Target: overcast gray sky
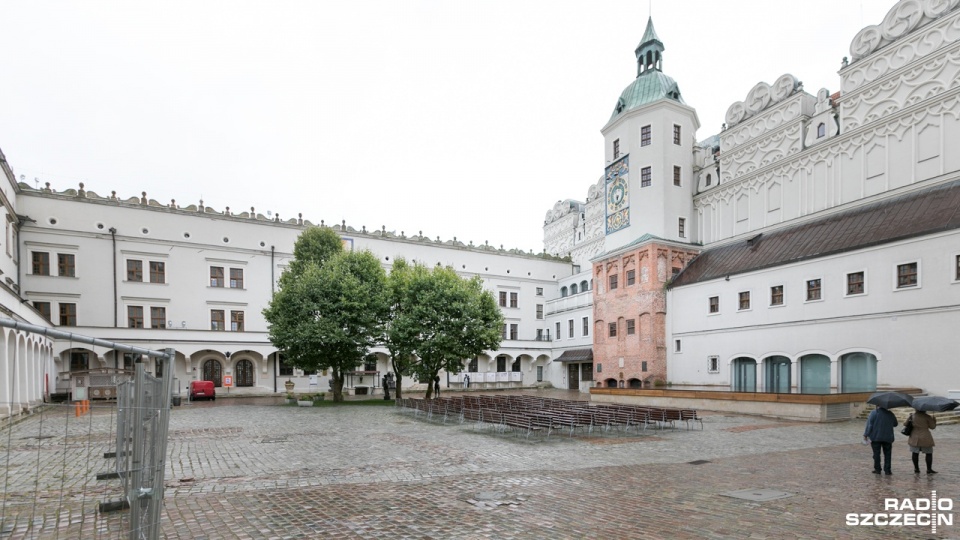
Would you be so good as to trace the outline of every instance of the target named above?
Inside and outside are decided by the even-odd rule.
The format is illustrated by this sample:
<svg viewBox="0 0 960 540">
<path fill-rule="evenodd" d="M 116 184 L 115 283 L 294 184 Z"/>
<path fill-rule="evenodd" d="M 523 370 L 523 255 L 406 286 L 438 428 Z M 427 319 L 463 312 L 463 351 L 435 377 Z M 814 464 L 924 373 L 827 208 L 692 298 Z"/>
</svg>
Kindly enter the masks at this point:
<svg viewBox="0 0 960 540">
<path fill-rule="evenodd" d="M 146 191 L 151 199 L 188 205 L 203 199 L 209 207 L 278 212 L 284 220 L 302 212 L 305 219 L 415 233 L 541 251 L 543 215 L 558 199 L 582 199 L 604 170 L 602 129 L 621 92 L 636 77 L 634 50 L 643 33 L 651 3 L 643 0 L 341 1 L 206 1 L 127 2 L 87 0 L 80 2 L 18 1 L 0 5 L 0 145 L 16 174 L 63 190 L 84 182 L 87 190 L 127 197 Z M 837 72 L 853 37 L 863 26 L 880 23 L 894 0 L 660 0 L 651 2 L 656 29 L 665 46 L 664 72 L 678 81 L 684 100 L 698 110 L 701 140 L 719 131 L 727 107 L 761 80 L 771 83 L 785 72 L 797 76 L 812 95 L 823 86 L 834 92 L 840 87 Z"/>
</svg>

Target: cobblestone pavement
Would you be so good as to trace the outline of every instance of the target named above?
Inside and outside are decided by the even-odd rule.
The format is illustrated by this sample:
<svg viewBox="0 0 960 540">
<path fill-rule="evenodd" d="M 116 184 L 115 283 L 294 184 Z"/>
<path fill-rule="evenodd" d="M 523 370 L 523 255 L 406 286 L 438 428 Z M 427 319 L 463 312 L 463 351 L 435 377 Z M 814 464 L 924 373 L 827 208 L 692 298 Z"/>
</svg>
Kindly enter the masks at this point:
<svg viewBox="0 0 960 540">
<path fill-rule="evenodd" d="M 176 407 L 171 416 L 163 537 L 171 539 L 222 539 L 392 538 L 403 539 L 677 538 L 960 538 L 960 523 L 940 526 L 935 534 L 929 526 L 847 526 L 846 514 L 884 512 L 884 498 L 928 498 L 934 489 L 940 498 L 960 497 L 960 428 L 946 425 L 936 430 L 936 475 L 914 476 L 904 438 L 897 436 L 892 476 L 874 476 L 869 447 L 859 444 L 864 421 L 812 424 L 721 414 L 706 414 L 703 429 L 650 430 L 638 435 L 524 437 L 497 433 L 468 424 L 431 422 L 394 408 L 365 406 L 306 408 L 272 405 L 272 401 L 221 400 Z M 123 513 L 97 514 L 97 503 L 121 498 L 119 480 L 95 481 L 96 473 L 111 471 L 113 463 L 102 454 L 113 449 L 114 410 L 109 405 L 77 419 L 53 408 L 0 431 L 4 460 L 2 538 L 125 538 Z M 790 496 L 766 501 L 751 501 L 723 495 L 736 490 L 777 490 Z M 960 520 L 960 504 L 950 516 Z"/>
</svg>

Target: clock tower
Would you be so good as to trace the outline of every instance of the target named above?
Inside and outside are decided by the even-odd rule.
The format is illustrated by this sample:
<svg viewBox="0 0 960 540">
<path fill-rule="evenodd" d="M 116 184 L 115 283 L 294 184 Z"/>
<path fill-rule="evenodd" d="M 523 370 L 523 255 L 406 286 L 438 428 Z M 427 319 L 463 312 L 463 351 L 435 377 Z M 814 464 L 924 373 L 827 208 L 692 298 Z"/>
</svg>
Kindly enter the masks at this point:
<svg viewBox="0 0 960 540">
<path fill-rule="evenodd" d="M 637 77 L 622 92 L 607 123 L 601 130 L 605 140 L 605 165 L 602 193 L 605 211 L 603 252 L 592 259 L 594 287 L 594 351 L 595 379 L 598 385 L 629 388 L 651 385 L 666 379 L 665 284 L 696 255 L 693 198 L 696 191 L 693 174 L 695 135 L 699 123 L 695 110 L 683 101 L 678 84 L 663 72 L 663 46 L 650 18 L 636 51 Z"/>
</svg>

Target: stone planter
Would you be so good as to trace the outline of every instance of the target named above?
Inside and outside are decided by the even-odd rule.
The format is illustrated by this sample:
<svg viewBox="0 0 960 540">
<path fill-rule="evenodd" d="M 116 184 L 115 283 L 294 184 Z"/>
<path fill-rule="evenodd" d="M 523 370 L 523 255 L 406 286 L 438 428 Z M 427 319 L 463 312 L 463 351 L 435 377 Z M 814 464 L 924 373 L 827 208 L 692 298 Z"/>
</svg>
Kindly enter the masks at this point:
<svg viewBox="0 0 960 540">
<path fill-rule="evenodd" d="M 287 393 L 292 393 L 295 387 L 295 383 L 291 380 L 289 380 L 284 383 L 284 385 Z"/>
<path fill-rule="evenodd" d="M 312 400 L 305 400 L 307 401 L 301 400 L 297 400 L 297 405 L 301 407 L 312 407 L 314 403 Z"/>
</svg>

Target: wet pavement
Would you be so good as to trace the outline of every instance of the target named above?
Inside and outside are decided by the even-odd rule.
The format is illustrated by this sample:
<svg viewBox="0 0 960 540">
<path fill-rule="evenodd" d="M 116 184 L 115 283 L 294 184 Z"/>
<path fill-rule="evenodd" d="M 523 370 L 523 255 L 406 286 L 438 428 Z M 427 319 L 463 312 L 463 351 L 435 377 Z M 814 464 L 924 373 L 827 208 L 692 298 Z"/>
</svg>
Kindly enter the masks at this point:
<svg viewBox="0 0 960 540">
<path fill-rule="evenodd" d="M 391 406 L 300 407 L 280 405 L 281 398 L 227 399 L 185 405 L 172 410 L 162 538 L 266 538 L 453 538 L 457 539 L 628 538 L 960 538 L 960 524 L 946 525 L 960 513 L 943 511 L 941 527 L 848 525 L 848 514 L 884 513 L 884 499 L 927 499 L 935 489 L 943 507 L 960 496 L 960 427 L 947 425 L 935 431 L 937 475 L 914 475 L 904 437 L 897 436 L 892 477 L 873 475 L 869 446 L 860 445 L 863 420 L 818 424 L 721 414 L 704 414 L 704 429 L 651 429 L 639 434 L 576 435 L 526 438 L 455 422 L 428 421 Z M 124 513 L 97 514 L 97 503 L 121 497 L 119 480 L 95 481 L 95 474 L 113 469 L 103 452 L 113 450 L 114 408 L 105 406 L 77 419 L 54 407 L 0 431 L 6 461 L 1 538 L 126 538 Z M 553 389 L 540 395 L 586 398 Z M 727 495 L 742 489 L 747 499 Z"/>
</svg>

